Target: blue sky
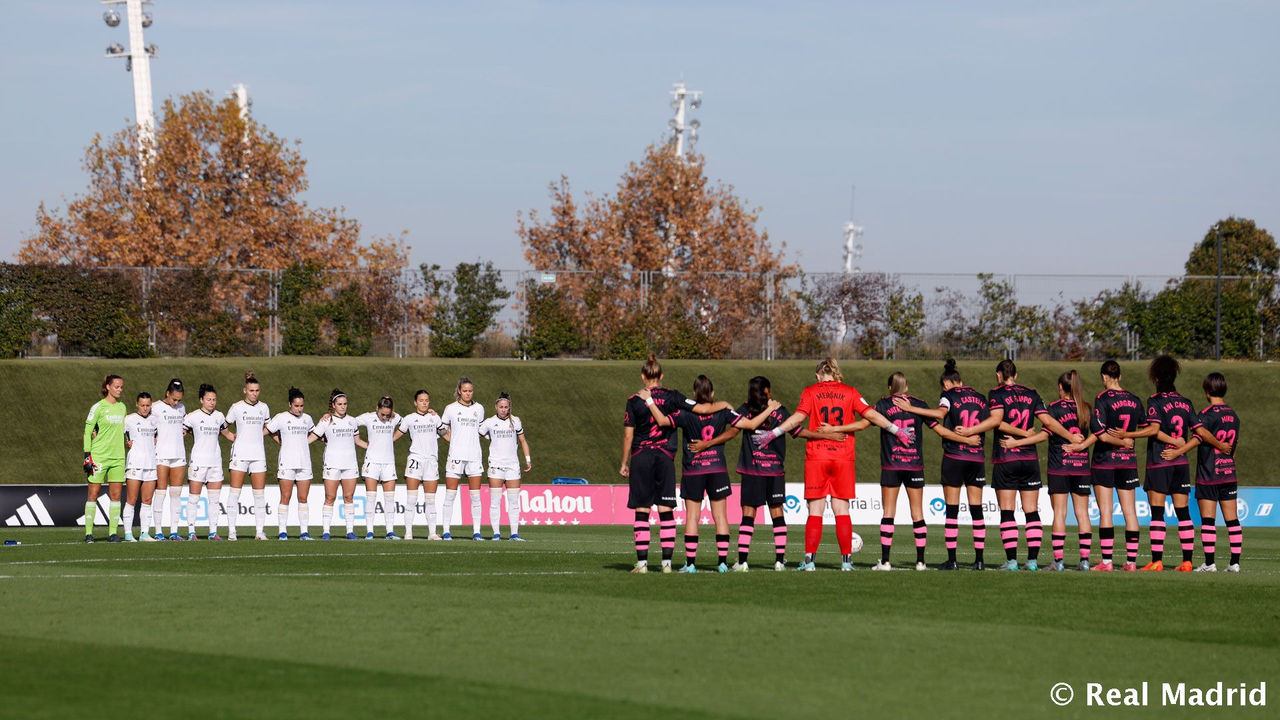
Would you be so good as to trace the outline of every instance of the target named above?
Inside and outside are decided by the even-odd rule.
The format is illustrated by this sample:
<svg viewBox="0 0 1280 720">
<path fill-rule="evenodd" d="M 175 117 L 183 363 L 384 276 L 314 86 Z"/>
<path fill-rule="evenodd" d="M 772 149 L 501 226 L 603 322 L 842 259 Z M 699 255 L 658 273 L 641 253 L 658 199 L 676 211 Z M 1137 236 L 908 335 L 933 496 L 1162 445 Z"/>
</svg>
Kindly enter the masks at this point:
<svg viewBox="0 0 1280 720">
<path fill-rule="evenodd" d="M 282 137 L 299 140 L 309 168 L 311 204 L 344 206 L 372 235 L 408 231 L 413 260 L 451 264 L 480 257 L 507 269 L 526 266 L 515 229 L 516 212 L 547 207 L 547 184 L 565 173 L 578 191 L 610 192 L 623 168 L 666 131 L 670 83 L 682 78 L 705 94 L 699 150 L 708 156 L 708 172 L 762 210 L 761 224 L 806 270 L 838 270 L 851 185 L 857 184 L 856 219 L 866 227 L 864 269 L 900 272 L 1178 273 L 1191 246 L 1217 218 L 1236 213 L 1280 232 L 1280 4 L 1248 0 L 1211 2 L 757 2 L 327 2 L 158 0 L 147 39 L 161 48 L 152 68 L 156 99 L 206 88 L 222 94 L 238 81 L 248 84 L 257 118 Z M 106 28 L 95 0 L 5 2 L 3 82 L 9 96 L 0 123 L 5 171 L 0 179 L 0 256 L 12 256 L 42 200 L 55 204 L 83 189 L 82 151 L 94 134 L 115 132 L 132 116 L 131 81 L 120 62 L 101 57 L 106 44 L 128 41 L 123 28 Z"/>
</svg>

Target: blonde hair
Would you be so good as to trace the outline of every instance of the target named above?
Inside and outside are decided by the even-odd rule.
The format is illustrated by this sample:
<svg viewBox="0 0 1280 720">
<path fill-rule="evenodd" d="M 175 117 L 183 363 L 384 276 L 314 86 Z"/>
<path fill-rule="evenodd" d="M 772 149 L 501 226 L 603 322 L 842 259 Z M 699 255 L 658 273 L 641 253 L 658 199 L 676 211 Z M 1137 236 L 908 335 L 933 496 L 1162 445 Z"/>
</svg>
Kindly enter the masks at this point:
<svg viewBox="0 0 1280 720">
<path fill-rule="evenodd" d="M 908 385 L 904 373 L 900 372 L 894 372 L 889 376 L 888 383 L 888 388 L 890 393 L 895 395 L 905 393 L 908 389 Z"/>
<path fill-rule="evenodd" d="M 654 353 L 650 353 L 644 362 L 641 369 L 642 377 L 649 380 L 659 380 L 663 375 L 662 368 Z"/>
<path fill-rule="evenodd" d="M 836 360 L 830 356 L 818 363 L 815 369 L 815 375 L 819 376 L 827 375 L 833 378 L 837 382 L 843 383 L 844 379 L 843 375 Z"/>
</svg>

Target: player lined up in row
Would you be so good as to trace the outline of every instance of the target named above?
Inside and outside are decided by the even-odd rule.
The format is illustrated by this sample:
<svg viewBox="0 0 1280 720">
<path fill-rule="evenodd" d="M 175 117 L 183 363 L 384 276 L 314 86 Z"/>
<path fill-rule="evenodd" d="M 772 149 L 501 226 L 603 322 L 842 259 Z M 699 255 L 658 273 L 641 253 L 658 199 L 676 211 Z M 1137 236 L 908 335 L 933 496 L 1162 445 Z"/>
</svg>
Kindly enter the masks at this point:
<svg viewBox="0 0 1280 720">
<path fill-rule="evenodd" d="M 501 502 L 505 491 L 511 540 L 523 541 L 519 534 L 521 454 L 525 473 L 532 469 L 531 453 L 520 418 L 512 414 L 511 397 L 500 392 L 491 417 L 475 399 L 475 385 L 466 377 L 459 378 L 452 402 L 438 415 L 426 390 L 415 392 L 412 413 L 397 415 L 392 397 L 380 397 L 373 411 L 351 416 L 349 398 L 338 388 L 330 393 L 327 410 L 316 422 L 305 412 L 306 398 L 298 388 L 288 389 L 287 410 L 272 416 L 261 396 L 261 383 L 249 372 L 243 384 L 243 397 L 222 414 L 214 386 L 202 383 L 197 392 L 197 408 L 189 412 L 184 404 L 185 387 L 180 379 L 172 379 L 158 403 L 147 392 L 138 393 L 135 413 L 127 415 L 122 401 L 125 381 L 118 375 L 107 375 L 101 386 L 103 398 L 91 408 L 84 429 L 84 470 L 89 484 L 85 513 L 86 542 L 91 542 L 100 485 L 108 483 L 110 542 L 135 541 L 132 531 L 135 507 L 141 502 L 139 541 L 198 539 L 195 526 L 202 494 L 208 499 L 207 539 L 217 540 L 224 506 L 228 527 L 226 539 L 235 541 L 242 490 L 247 478 L 252 491 L 257 539 L 264 540 L 266 461 L 264 441 L 268 436 L 280 446 L 276 476 L 279 484 L 278 539 L 287 540 L 287 519 L 296 489 L 300 539 L 311 540 L 308 499 L 313 473 L 309 444 L 324 441 L 322 478 L 324 487 L 321 539 L 330 540 L 335 501 L 342 491 L 346 539 L 357 539 L 353 506 L 358 490 L 365 505 L 365 539 L 374 539 L 376 508 L 382 508 L 386 539 L 399 540 L 394 524 L 404 524 L 404 539 L 412 539 L 420 506 L 425 514 L 431 540 L 452 540 L 451 518 L 459 487 L 464 477 L 470 490 L 473 540 L 481 540 L 481 490 L 485 474 L 481 438 L 489 440 L 488 475 L 492 540 L 500 540 Z M 408 496 L 403 512 L 395 501 L 396 470 L 393 443 L 407 435 L 411 441 L 404 471 Z M 447 441 L 443 506 L 439 515 L 444 535 L 437 535 L 438 439 Z M 230 441 L 229 496 L 221 497 L 224 480 L 220 437 Z M 179 532 L 183 486 L 187 488 L 185 539 Z M 122 485 L 128 486 L 123 515 L 125 535 L 120 535 Z M 163 533 L 166 497 L 168 501 L 170 534 Z M 363 464 L 357 463 L 357 446 L 365 450 Z M 189 457 L 184 438 L 192 437 Z"/>
<path fill-rule="evenodd" d="M 739 528 L 737 571 L 746 571 L 757 509 L 766 505 L 773 520 L 777 570 L 784 570 L 787 530 L 783 517 L 786 435 L 806 440 L 805 495 L 809 508 L 802 570 L 811 570 L 822 532 L 822 516 L 829 502 L 835 517 L 843 569 L 852 571 L 851 553 L 861 544 L 850 523 L 849 502 L 855 495 L 855 434 L 874 424 L 881 429 L 881 557 L 874 570 L 889 570 L 898 495 L 906 487 L 916 549 L 916 570 L 926 570 L 927 530 L 923 513 L 925 470 L 923 427 L 933 430 L 942 439 L 941 483 L 945 502 L 944 544 L 948 557 L 936 569 L 958 570 L 959 496 L 964 488 L 972 515 L 974 570 L 983 570 L 986 530 L 981 498 L 986 481 L 985 432 L 994 431 L 991 454 L 992 482 L 1000 507 L 1000 534 L 1006 557 L 1004 570 L 1038 570 L 1043 534 L 1038 505 L 1042 480 L 1036 444 L 1048 441 L 1048 490 L 1053 506 L 1051 570 L 1063 571 L 1068 498 L 1078 523 L 1079 570 L 1113 571 L 1114 531 L 1111 511 L 1099 516 L 1100 563 L 1090 566 L 1093 536 L 1089 515 L 1090 493 L 1108 510 L 1116 494 L 1125 519 L 1125 570 L 1137 570 L 1140 534 L 1134 494 L 1139 482 L 1134 442 L 1148 440 L 1145 482 L 1152 514 L 1149 530 L 1151 561 L 1142 570 L 1163 571 L 1166 498 L 1173 500 L 1183 558 L 1176 570 L 1191 571 L 1195 535 L 1187 502 L 1192 485 L 1186 454 L 1199 447 L 1195 478 L 1205 561 L 1197 571 L 1216 571 L 1216 517 L 1219 506 L 1227 526 L 1231 555 L 1227 570 L 1238 573 L 1243 535 L 1236 511 L 1237 486 L 1234 457 L 1241 422 L 1225 401 L 1227 381 L 1220 373 L 1209 373 L 1202 385 L 1209 406 L 1199 413 L 1175 388 L 1181 365 L 1169 355 L 1153 359 L 1148 373 L 1157 391 L 1145 402 L 1123 388 L 1119 364 L 1109 360 L 1099 368 L 1103 391 L 1087 403 L 1079 373 L 1072 369 L 1057 378 L 1057 400 L 1046 404 L 1036 390 L 1019 383 L 1015 362 L 1004 360 L 995 369 L 996 386 L 985 395 L 964 383 L 953 359 L 947 361 L 939 380 L 941 395 L 936 408 L 911 394 L 903 372 L 889 376 L 886 395 L 873 406 L 844 381 L 836 360 L 826 358 L 815 370 L 816 383 L 805 389 L 792 415 L 773 398 L 769 380 L 761 375 L 748 381 L 747 402 L 738 408 L 715 400 L 711 380 L 699 375 L 692 399 L 662 385 L 662 369 L 652 354 L 640 371 L 644 388 L 629 398 L 625 416 L 621 474 L 629 479 L 637 563 L 633 572 L 647 572 L 650 508 L 658 506 L 663 572 L 670 572 L 675 540 L 677 429 L 684 432 L 680 495 L 687 505 L 684 572 L 696 572 L 698 505 L 709 496 L 716 528 L 719 572 L 728 572 L 729 529 L 724 505 L 732 490 L 723 444 L 742 431 L 754 435 L 741 443 L 737 471 L 741 478 L 742 523 Z M 1018 565 L 1018 501 L 1025 515 L 1026 565 Z"/>
</svg>

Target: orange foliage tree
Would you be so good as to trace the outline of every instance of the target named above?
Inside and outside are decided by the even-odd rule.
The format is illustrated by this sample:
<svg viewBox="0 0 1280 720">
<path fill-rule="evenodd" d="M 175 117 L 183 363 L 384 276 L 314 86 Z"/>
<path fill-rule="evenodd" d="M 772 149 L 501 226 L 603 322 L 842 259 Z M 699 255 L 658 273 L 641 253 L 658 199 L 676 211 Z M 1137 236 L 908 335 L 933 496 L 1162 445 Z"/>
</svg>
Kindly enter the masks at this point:
<svg viewBox="0 0 1280 720">
<path fill-rule="evenodd" d="M 765 231 L 757 230 L 758 209 L 747 208 L 728 185 L 710 183 L 704 174 L 704 156 L 676 157 L 669 146 L 648 146 L 641 162 L 630 164 L 612 196 L 586 196 L 581 206 L 574 198 L 567 177 L 550 186 L 551 206 L 545 218 L 536 211 L 520 218 L 518 228 L 528 262 L 537 270 L 555 274 L 555 288 L 526 288 L 526 301 L 532 297 L 566 315 L 578 332 L 574 349 L 557 342 L 558 349 L 607 357 L 638 357 L 652 349 L 669 357 L 722 357 L 732 354 L 758 354 L 765 333 L 784 339 L 798 334 L 788 323 L 800 322 L 793 297 L 783 286 L 798 271 L 773 248 Z M 545 306 L 540 314 L 530 308 L 530 325 L 537 317 L 545 323 Z"/>
</svg>

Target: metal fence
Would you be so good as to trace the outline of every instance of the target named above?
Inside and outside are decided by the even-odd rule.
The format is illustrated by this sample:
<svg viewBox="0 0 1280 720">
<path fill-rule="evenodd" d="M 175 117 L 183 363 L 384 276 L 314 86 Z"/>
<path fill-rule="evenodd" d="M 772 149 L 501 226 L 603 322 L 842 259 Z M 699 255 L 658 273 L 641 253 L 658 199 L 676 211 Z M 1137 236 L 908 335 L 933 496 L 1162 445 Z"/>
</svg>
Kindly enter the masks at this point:
<svg viewBox="0 0 1280 720">
<path fill-rule="evenodd" d="M 843 357 L 927 358 L 1006 355 L 1050 359 L 1149 354 L 1172 349 L 1187 357 L 1212 357 L 1223 349 L 1217 309 L 1218 289 L 1224 287 L 1228 301 L 1225 313 L 1231 356 L 1272 357 L 1277 351 L 1274 286 L 1258 278 L 1112 275 L 877 273 L 803 273 L 785 276 L 706 272 L 618 271 L 612 287 L 628 288 L 597 299 L 626 313 L 641 313 L 654 303 L 655 288 L 704 289 L 692 317 L 709 328 L 717 322 L 717 298 L 746 283 L 761 290 L 748 301 L 756 321 L 735 332 L 721 356 L 766 359 L 812 354 L 818 349 Z M 87 269 L 87 273 L 112 273 L 126 287 L 151 353 L 164 356 L 292 354 L 302 347 L 317 353 L 415 357 L 433 355 L 432 327 L 439 298 L 429 297 L 421 272 L 324 271 L 322 287 L 305 298 L 291 290 L 285 271 L 235 268 L 213 269 L 119 267 Z M 521 339 L 528 328 L 527 297 L 532 288 L 566 287 L 595 275 L 578 272 L 499 269 L 500 285 L 508 294 L 472 352 L 479 357 L 524 357 Z M 55 333 L 34 334 L 27 355 L 52 357 L 76 351 Z M 782 336 L 781 307 L 794 309 L 794 320 L 812 325 L 809 346 L 798 346 Z M 921 315 L 912 332 L 904 331 L 893 302 L 905 301 Z M 313 344 L 296 345 L 298 323 L 314 323 Z M 1143 302 L 1143 316 L 1124 307 L 1124 293 Z M 1181 305 L 1167 303 L 1170 288 L 1186 291 Z M 1163 317 L 1157 330 L 1150 312 L 1176 313 L 1178 323 Z M 598 348 L 584 346 L 566 354 L 597 355 Z"/>
</svg>

